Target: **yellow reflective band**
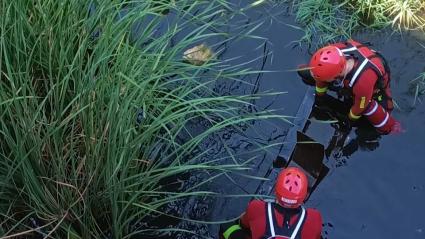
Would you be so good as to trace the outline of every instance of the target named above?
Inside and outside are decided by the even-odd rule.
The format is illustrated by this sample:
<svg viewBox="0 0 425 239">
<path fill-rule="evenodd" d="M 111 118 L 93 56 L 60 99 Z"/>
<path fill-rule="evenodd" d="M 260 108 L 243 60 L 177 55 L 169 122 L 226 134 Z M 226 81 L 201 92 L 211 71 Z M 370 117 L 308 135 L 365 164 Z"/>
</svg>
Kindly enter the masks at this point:
<svg viewBox="0 0 425 239">
<path fill-rule="evenodd" d="M 352 119 L 356 119 L 355 120 L 360 118 L 361 116 L 354 115 L 350 109 L 349 117 Z"/>
<path fill-rule="evenodd" d="M 363 96 L 362 98 L 361 96 L 360 109 L 364 109 L 365 107 L 365 105 L 366 97 Z"/>
<path fill-rule="evenodd" d="M 316 87 L 316 92 L 319 93 L 325 93 L 326 92 L 328 88 L 326 87 L 321 88 L 317 86 Z"/>
<path fill-rule="evenodd" d="M 224 238 L 227 239 L 229 238 L 232 233 L 238 230 L 239 230 L 243 229 L 239 226 L 241 225 L 234 225 L 230 227 L 223 233 Z"/>
</svg>

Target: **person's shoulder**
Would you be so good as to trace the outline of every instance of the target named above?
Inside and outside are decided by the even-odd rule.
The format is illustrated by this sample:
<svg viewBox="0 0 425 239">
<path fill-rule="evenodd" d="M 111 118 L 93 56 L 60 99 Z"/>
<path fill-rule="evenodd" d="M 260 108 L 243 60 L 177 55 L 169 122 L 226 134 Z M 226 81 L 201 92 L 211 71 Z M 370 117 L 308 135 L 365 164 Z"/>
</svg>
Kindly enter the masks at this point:
<svg viewBox="0 0 425 239">
<path fill-rule="evenodd" d="M 259 216 L 260 215 L 264 214 L 265 210 L 265 206 L 266 202 L 261 200 L 251 200 L 248 204 L 246 211 L 246 217 L 251 219 Z"/>
<path fill-rule="evenodd" d="M 256 208 L 254 209 L 260 208 L 264 208 L 266 203 L 266 202 L 262 200 L 254 199 L 255 200 L 251 200 L 248 204 L 248 208 Z"/>
<path fill-rule="evenodd" d="M 320 222 L 321 225 L 322 220 L 322 216 L 319 210 L 312 208 L 308 208 L 307 210 L 306 208 L 307 214 L 307 219 L 315 222 Z"/>
<path fill-rule="evenodd" d="M 306 210 L 309 215 L 321 216 L 321 215 L 320 211 L 314 208 L 307 208 Z"/>
</svg>

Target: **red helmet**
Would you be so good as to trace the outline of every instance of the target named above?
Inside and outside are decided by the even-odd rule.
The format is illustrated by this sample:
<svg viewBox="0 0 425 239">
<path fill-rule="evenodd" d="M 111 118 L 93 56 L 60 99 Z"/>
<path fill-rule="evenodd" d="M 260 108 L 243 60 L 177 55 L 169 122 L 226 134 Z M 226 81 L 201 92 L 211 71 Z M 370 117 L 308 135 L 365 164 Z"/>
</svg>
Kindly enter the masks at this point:
<svg viewBox="0 0 425 239">
<path fill-rule="evenodd" d="M 346 59 L 340 49 L 334 46 L 327 46 L 318 50 L 312 57 L 310 61 L 311 72 L 314 78 L 319 81 L 325 81 L 329 82 L 335 80 L 335 78 L 342 74 L 346 63 Z"/>
<path fill-rule="evenodd" d="M 300 206 L 304 201 L 307 195 L 308 181 L 306 176 L 299 168 L 293 167 L 288 167 L 279 173 L 275 187 L 276 198 L 278 203 L 283 206 L 287 208 L 296 208 Z"/>
</svg>

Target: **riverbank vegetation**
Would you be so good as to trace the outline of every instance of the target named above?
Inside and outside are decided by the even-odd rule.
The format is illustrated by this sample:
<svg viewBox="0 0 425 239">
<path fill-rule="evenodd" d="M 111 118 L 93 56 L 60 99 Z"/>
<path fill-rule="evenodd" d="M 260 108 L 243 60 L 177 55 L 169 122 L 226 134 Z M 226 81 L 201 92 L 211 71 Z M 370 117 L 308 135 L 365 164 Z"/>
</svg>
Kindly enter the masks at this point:
<svg viewBox="0 0 425 239">
<path fill-rule="evenodd" d="M 314 49 L 319 47 L 327 43 L 346 39 L 351 37 L 356 31 L 360 31 L 365 29 L 374 30 L 380 30 L 386 28 L 390 28 L 402 34 L 408 31 L 416 31 L 425 34 L 425 1 L 419 0 L 293 0 L 289 1 L 283 1 L 286 4 L 290 3 L 292 11 L 305 34 L 298 42 L 301 44 L 305 43 L 310 47 Z M 416 78 L 410 81 L 412 95 L 414 96 L 413 105 L 417 104 L 423 94 L 424 76 L 424 72 Z M 423 37 L 419 41 L 423 42 Z M 423 46 L 422 42 L 419 46 Z M 277 0 L 277 3 L 282 2 Z"/>
<path fill-rule="evenodd" d="M 421 0 L 406 0 L 402 1 L 398 0 L 337 0 L 296 0 L 291 1 L 297 22 L 301 24 L 305 32 L 305 36 L 300 40 L 311 44 L 314 43 L 322 44 L 331 41 L 336 41 L 341 39 L 350 37 L 354 32 L 363 28 L 376 29 L 381 29 L 385 27 L 390 26 L 399 31 L 410 30 L 417 30 L 421 31 L 425 30 L 425 2 Z"/>
<path fill-rule="evenodd" d="M 182 60 L 184 51 L 213 38 L 222 39 L 211 47 L 222 45 L 230 36 L 220 28 L 225 24 L 223 20 L 230 8 L 225 0 L 207 1 L 74 1 L 70 0 L 22 1 L 7 0 L 1 2 L 0 11 L 0 174 L 0 237 L 5 238 L 29 238 L 36 235 L 48 238 L 128 238 L 137 233 L 148 234 L 152 229 L 134 226 L 149 215 L 161 213 L 161 208 L 168 203 L 191 196 L 208 196 L 214 193 L 202 191 L 202 186 L 215 177 L 193 184 L 189 189 L 170 191 L 164 182 L 172 181 L 173 187 L 178 183 L 172 180 L 181 173 L 207 171 L 212 175 L 247 169 L 242 163 L 221 164 L 222 157 L 234 157 L 230 153 L 213 158 L 203 157 L 209 150 L 200 147 L 207 138 L 218 134 L 224 129 L 231 127 L 237 132 L 244 123 L 273 117 L 285 120 L 284 116 L 274 116 L 271 112 L 253 111 L 251 101 L 260 95 L 222 95 L 213 88 L 218 81 L 234 81 L 242 76 L 255 73 L 242 64 L 234 66 L 213 57 L 195 66 Z"/>
</svg>

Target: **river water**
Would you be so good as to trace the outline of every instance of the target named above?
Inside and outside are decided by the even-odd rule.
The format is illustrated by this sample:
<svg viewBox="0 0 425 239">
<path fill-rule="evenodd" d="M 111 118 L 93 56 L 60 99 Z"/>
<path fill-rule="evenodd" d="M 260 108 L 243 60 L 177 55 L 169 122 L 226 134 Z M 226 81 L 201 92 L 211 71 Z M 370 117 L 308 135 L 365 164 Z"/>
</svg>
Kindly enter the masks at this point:
<svg viewBox="0 0 425 239">
<path fill-rule="evenodd" d="M 329 168 L 329 172 L 308 200 L 307 205 L 318 209 L 322 212 L 324 223 L 323 238 L 425 238 L 425 140 L 425 106 L 418 102 L 413 106 L 414 98 L 409 90 L 409 82 L 418 76 L 424 69 L 425 49 L 420 46 L 418 37 L 408 33 L 394 34 L 389 30 L 373 32 L 366 31 L 357 34 L 352 38 L 364 42 L 369 42 L 386 57 L 391 67 L 393 96 L 398 106 L 393 114 L 403 125 L 405 132 L 398 135 L 388 135 L 369 142 L 358 138 L 354 130 L 347 137 L 339 149 L 332 146 L 331 140 L 336 131 L 330 124 L 322 123 L 312 120 L 304 133 L 325 146 L 327 153 L 324 162 Z M 267 46 L 271 53 L 266 62 L 264 70 L 276 72 L 264 74 L 259 83 L 259 91 L 271 91 L 288 92 L 274 99 L 264 99 L 256 103 L 261 106 L 269 105 L 270 109 L 276 109 L 279 113 L 294 116 L 302 108 L 311 106 L 301 104 L 309 87 L 301 83 L 296 73 L 290 70 L 296 68 L 300 64 L 308 62 L 309 56 L 307 49 L 292 43 L 300 38 L 303 32 L 291 26 L 296 25 L 293 16 L 283 13 L 275 16 L 280 11 L 270 6 L 263 6 L 249 11 L 248 17 L 253 21 L 263 19 L 265 24 L 253 33 L 269 40 Z M 227 219 L 235 217 L 243 211 L 249 198 L 218 199 L 214 205 L 211 219 Z M 223 57 L 242 54 L 247 58 L 258 56 L 263 49 L 259 47 L 259 41 L 247 41 L 233 45 Z M 253 125 L 265 135 L 269 135 L 268 143 L 283 141 L 285 137 L 273 138 L 274 135 L 285 134 L 290 125 L 280 122 L 274 122 L 273 126 L 268 123 L 260 123 Z M 253 175 L 264 176 L 276 154 L 273 149 L 261 162 L 254 163 Z M 259 182 L 249 182 L 249 179 L 238 178 L 236 182 L 248 192 L 255 193 Z M 225 186 L 219 186 L 223 191 L 235 193 L 240 189 L 229 183 Z M 218 227 L 210 226 L 210 234 L 214 237 Z"/>
<path fill-rule="evenodd" d="M 324 219 L 323 238 L 425 238 L 425 140 L 425 106 L 418 101 L 413 106 L 414 98 L 409 90 L 409 82 L 418 76 L 424 70 L 425 48 L 420 46 L 417 34 L 394 34 L 388 30 L 371 32 L 367 31 L 358 33 L 352 38 L 362 42 L 369 42 L 387 58 L 391 69 L 393 96 L 398 106 L 392 114 L 403 124 L 405 132 L 397 135 L 390 135 L 372 139 L 361 138 L 355 129 L 340 141 L 337 147 L 332 139 L 338 138 L 339 132 L 334 129 L 333 124 L 318 122 L 313 118 L 304 122 L 311 109 L 313 95 L 311 87 L 304 85 L 293 70 L 300 64 L 308 62 L 310 56 L 305 45 L 294 44 L 304 33 L 297 28 L 294 17 L 287 13 L 284 5 L 279 7 L 265 4 L 247 11 L 246 16 L 233 18 L 232 23 L 242 25 L 246 23 L 263 22 L 261 26 L 252 33 L 265 39 L 246 39 L 228 44 L 221 58 L 226 59 L 241 56 L 234 64 L 258 58 L 258 60 L 248 65 L 255 69 L 261 69 L 268 72 L 261 75 L 244 78 L 244 80 L 253 84 L 254 91 L 262 92 L 266 91 L 285 92 L 281 95 L 263 98 L 254 102 L 257 107 L 271 109 L 280 114 L 292 116 L 289 120 L 298 124 L 300 130 L 304 129 L 304 133 L 324 146 L 326 153 L 323 162 L 330 170 L 305 204 L 320 210 Z M 270 187 L 278 169 L 270 173 L 273 160 L 279 155 L 291 155 L 282 151 L 282 147 L 295 142 L 289 135 L 292 125 L 279 120 L 269 120 L 264 122 L 256 122 L 242 135 L 232 132 L 204 146 L 211 151 L 210 156 L 218 155 L 220 151 L 227 147 L 239 153 L 237 160 L 241 163 L 247 161 L 252 170 L 247 170 L 244 174 L 261 177 L 268 176 L 271 182 L 264 184 L 258 180 L 235 174 L 221 176 L 209 185 L 209 189 L 224 194 L 238 194 L 247 196 L 205 199 L 201 200 L 190 200 L 184 205 L 175 205 L 176 210 L 181 216 L 210 221 L 217 221 L 235 218 L 243 212 L 252 194 L 273 192 Z M 180 227 L 197 231 L 199 235 L 187 234 L 176 235 L 175 238 L 217 238 L 218 225 L 214 224 L 204 225 L 181 222 Z M 259 145 L 270 145 L 268 152 L 259 154 L 239 154 L 254 147 L 245 141 L 246 137 L 254 137 Z M 238 88 L 233 91 L 240 93 L 243 89 Z"/>
</svg>

